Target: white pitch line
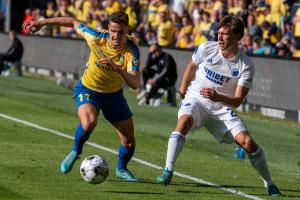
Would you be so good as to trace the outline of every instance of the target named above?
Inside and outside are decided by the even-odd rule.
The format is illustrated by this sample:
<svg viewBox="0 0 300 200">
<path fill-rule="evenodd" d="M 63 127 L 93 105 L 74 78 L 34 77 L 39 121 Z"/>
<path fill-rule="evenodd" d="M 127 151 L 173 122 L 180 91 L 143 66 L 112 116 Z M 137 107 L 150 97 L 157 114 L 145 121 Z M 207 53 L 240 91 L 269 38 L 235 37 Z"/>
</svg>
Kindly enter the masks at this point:
<svg viewBox="0 0 300 200">
<path fill-rule="evenodd" d="M 220 185 L 198 178 L 183 174 L 175 171 L 173 175 L 191 180 L 195 182 L 214 187 L 230 193 L 245 197 L 249 199 L 258 200 L 265 200 L 256 196 L 247 194 L 230 188 L 226 188 Z M 19 119 L 5 114 L 0 113 L 0 117 L 26 125 L 37 129 L 52 133 L 52 134 L 74 140 L 74 137 L 73 137 L 69 135 L 52 129 L 46 128 L 36 124 Z M 92 142 L 87 142 L 85 143 L 96 148 L 109 152 L 113 154 L 118 155 L 117 151 Z M 162 167 L 140 159 L 135 157 L 131 159 L 146 166 L 161 170 L 163 168 Z"/>
</svg>

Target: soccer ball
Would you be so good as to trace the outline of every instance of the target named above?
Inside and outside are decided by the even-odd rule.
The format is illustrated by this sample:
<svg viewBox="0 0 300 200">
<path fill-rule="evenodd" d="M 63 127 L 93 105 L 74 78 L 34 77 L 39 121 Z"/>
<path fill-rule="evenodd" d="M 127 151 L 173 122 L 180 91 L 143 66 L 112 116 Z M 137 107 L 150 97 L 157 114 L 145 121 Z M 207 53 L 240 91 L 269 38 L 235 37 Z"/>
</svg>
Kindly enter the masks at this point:
<svg viewBox="0 0 300 200">
<path fill-rule="evenodd" d="M 84 159 L 80 167 L 80 173 L 83 180 L 89 183 L 97 184 L 101 183 L 105 181 L 109 174 L 109 167 L 107 161 L 103 158 L 97 155 L 93 155 Z"/>
</svg>

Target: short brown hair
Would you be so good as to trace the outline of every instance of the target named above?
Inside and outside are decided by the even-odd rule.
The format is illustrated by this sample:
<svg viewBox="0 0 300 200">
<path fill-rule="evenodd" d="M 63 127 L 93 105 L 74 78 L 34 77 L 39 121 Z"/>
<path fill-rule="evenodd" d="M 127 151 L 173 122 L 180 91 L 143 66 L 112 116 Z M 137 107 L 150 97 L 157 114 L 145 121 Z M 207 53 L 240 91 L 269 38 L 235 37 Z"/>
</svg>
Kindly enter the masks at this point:
<svg viewBox="0 0 300 200">
<path fill-rule="evenodd" d="M 242 19 L 235 15 L 228 15 L 221 19 L 221 20 L 218 25 L 217 30 L 218 30 L 222 27 L 226 27 L 230 28 L 233 32 L 234 34 L 238 34 L 240 35 L 239 39 L 241 39 L 244 35 L 244 24 L 242 20 Z"/>
<path fill-rule="evenodd" d="M 129 19 L 127 14 L 123 12 L 116 12 L 112 13 L 109 17 L 109 22 L 113 22 L 115 23 L 124 25 L 128 25 L 128 23 Z"/>
</svg>

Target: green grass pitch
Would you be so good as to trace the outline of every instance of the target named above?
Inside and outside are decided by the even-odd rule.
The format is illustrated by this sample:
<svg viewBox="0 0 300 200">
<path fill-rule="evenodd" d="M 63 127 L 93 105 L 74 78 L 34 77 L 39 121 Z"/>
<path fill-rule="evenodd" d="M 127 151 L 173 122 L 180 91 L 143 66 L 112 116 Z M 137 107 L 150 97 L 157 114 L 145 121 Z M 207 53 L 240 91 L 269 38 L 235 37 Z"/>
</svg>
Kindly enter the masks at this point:
<svg viewBox="0 0 300 200">
<path fill-rule="evenodd" d="M 231 200 L 236 199 L 269 199 L 263 187 L 262 182 L 248 161 L 235 160 L 232 155 L 235 145 L 219 145 L 205 129 L 198 130 L 187 138 L 185 147 L 177 162 L 176 171 L 189 176 L 219 185 L 226 189 L 231 189 L 250 195 L 250 198 L 185 178 L 175 176 L 171 185 L 167 187 L 156 184 L 154 180 L 161 172 L 160 170 L 134 161 L 130 162 L 129 167 L 135 175 L 143 180 L 136 183 L 123 182 L 115 178 L 114 173 L 117 162 L 117 155 L 86 144 L 81 158 L 75 165 L 72 172 L 66 175 L 60 173 L 60 163 L 72 147 L 73 142 L 70 138 L 61 137 L 50 132 L 41 130 L 15 121 L 0 117 L 0 199 L 6 200 L 11 199 L 102 199 L 131 200 L 140 199 L 151 200 L 170 199 L 174 200 L 211 199 Z M 74 101 L 72 99 L 72 92 L 55 84 L 55 82 L 44 78 L 27 76 L 23 77 L 0 77 L 0 113 L 41 126 L 46 128 L 73 136 L 74 130 L 78 123 Z M 300 125 L 296 123 L 269 119 L 254 113 L 246 114 L 240 113 L 255 140 L 265 151 L 271 173 L 275 182 L 280 188 L 284 196 L 278 199 L 300 199 L 300 166 L 296 164 L 300 158 Z M 134 115 L 136 137 L 137 145 L 135 157 L 160 167 L 164 166 L 168 138 L 175 125 L 177 118 L 177 109 L 170 107 L 139 107 L 133 91 L 126 90 L 126 97 Z M 79 166 L 84 157 L 97 154 L 107 159 L 110 167 L 110 175 L 104 183 L 96 185 L 85 183 L 81 178 L 79 172 Z M 89 141 L 116 151 L 118 150 L 119 142 L 112 126 L 100 115 L 98 125 Z"/>
</svg>

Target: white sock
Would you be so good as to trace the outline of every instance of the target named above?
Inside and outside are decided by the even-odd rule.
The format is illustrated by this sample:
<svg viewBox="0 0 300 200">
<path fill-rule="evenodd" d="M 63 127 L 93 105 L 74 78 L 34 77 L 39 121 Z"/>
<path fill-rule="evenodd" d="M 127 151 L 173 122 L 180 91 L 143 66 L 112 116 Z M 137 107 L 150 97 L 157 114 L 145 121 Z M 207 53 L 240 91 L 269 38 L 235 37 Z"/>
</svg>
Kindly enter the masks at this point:
<svg viewBox="0 0 300 200">
<path fill-rule="evenodd" d="M 273 184 L 268 167 L 266 161 L 263 150 L 259 147 L 257 151 L 256 152 L 252 154 L 248 154 L 248 159 L 249 157 L 250 162 L 252 165 L 254 167 L 261 177 L 262 181 L 263 179 L 264 185 L 265 187 L 269 187 L 268 186 Z"/>
<path fill-rule="evenodd" d="M 177 159 L 182 149 L 185 142 L 185 137 L 183 134 L 174 131 L 174 132 L 171 133 L 168 143 L 167 157 L 166 160 L 166 167 L 167 169 L 172 171 L 174 170 L 174 166 Z"/>
</svg>

